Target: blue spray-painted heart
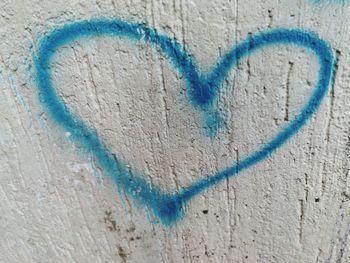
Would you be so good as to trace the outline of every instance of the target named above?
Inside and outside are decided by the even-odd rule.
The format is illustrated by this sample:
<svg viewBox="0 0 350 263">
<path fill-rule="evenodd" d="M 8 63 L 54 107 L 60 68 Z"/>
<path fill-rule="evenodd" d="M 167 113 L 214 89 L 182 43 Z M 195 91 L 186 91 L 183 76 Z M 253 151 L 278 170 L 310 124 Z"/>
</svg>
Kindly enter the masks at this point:
<svg viewBox="0 0 350 263">
<path fill-rule="evenodd" d="M 183 216 L 185 206 L 191 199 L 205 190 L 265 159 L 303 127 L 312 114 L 316 112 L 326 94 L 331 81 L 334 62 L 332 51 L 328 45 L 314 34 L 298 30 L 278 29 L 252 36 L 230 50 L 215 66 L 209 75 L 200 74 L 192 57 L 187 54 L 183 47 L 174 40 L 164 35 L 157 33 L 155 29 L 139 24 L 118 20 L 101 19 L 88 21 L 76 22 L 55 30 L 41 40 L 37 54 L 34 58 L 37 74 L 37 83 L 39 91 L 40 100 L 49 116 L 59 125 L 71 134 L 71 138 L 85 147 L 87 151 L 92 153 L 105 172 L 115 180 L 119 193 L 123 191 L 134 199 L 137 203 L 150 208 L 163 224 L 170 225 Z M 159 48 L 172 64 L 186 80 L 192 104 L 198 107 L 204 111 L 213 106 L 222 82 L 229 72 L 239 61 L 255 51 L 273 45 L 294 45 L 305 48 L 313 52 L 317 57 L 320 65 L 318 81 L 309 100 L 294 120 L 261 148 L 229 167 L 212 175 L 202 178 L 190 185 L 177 192 L 165 192 L 160 187 L 150 184 L 144 177 L 130 172 L 119 158 L 114 156 L 98 136 L 97 132 L 87 126 L 78 116 L 74 116 L 56 92 L 51 79 L 51 63 L 57 50 L 62 46 L 84 37 L 98 37 L 104 35 L 115 36 L 129 39 L 135 41 L 143 41 Z"/>
</svg>

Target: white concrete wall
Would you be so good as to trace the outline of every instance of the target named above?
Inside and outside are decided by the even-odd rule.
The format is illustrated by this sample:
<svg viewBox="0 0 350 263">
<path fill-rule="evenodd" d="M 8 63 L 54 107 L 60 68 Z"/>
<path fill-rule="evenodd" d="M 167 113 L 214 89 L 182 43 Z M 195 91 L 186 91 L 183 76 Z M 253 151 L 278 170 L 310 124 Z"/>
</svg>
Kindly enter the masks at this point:
<svg viewBox="0 0 350 263">
<path fill-rule="evenodd" d="M 335 262 L 350 262 L 350 103 L 350 7 L 333 4 L 321 7 L 302 0 L 257 1 L 191 0 L 152 1 L 130 0 L 54 0 L 1 0 L 0 8 L 0 262 Z M 331 45 L 334 52 L 340 55 L 334 84 L 319 110 L 302 130 L 268 159 L 199 195 L 188 204 L 184 218 L 169 228 L 157 222 L 153 214 L 138 206 L 128 197 L 121 198 L 113 181 L 107 177 L 93 156 L 69 139 L 69 135 L 48 116 L 39 100 L 32 57 L 36 52 L 40 37 L 69 22 L 100 17 L 114 17 L 136 22 L 143 22 L 176 39 L 194 56 L 203 71 L 209 70 L 219 57 L 250 34 L 279 27 L 299 28 L 314 32 Z M 139 171 L 155 184 L 169 190 L 188 185 L 197 179 L 226 167 L 263 145 L 292 120 L 309 98 L 318 77 L 318 64 L 316 59 L 303 49 L 279 46 L 267 48 L 240 62 L 238 69 L 231 71 L 220 95 L 221 106 L 225 113 L 227 125 L 213 140 L 203 133 L 201 117 L 188 102 L 184 80 L 158 51 L 145 44 L 131 44 L 127 41 L 103 37 L 76 42 L 60 50 L 54 62 L 53 80 L 60 94 L 72 111 L 97 130 L 108 146 L 135 171 Z"/>
</svg>

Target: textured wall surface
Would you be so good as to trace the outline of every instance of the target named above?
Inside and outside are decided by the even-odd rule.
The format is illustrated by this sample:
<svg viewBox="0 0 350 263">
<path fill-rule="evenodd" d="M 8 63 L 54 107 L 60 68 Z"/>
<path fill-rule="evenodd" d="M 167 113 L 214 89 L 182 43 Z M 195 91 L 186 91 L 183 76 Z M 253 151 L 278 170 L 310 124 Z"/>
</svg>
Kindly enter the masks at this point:
<svg viewBox="0 0 350 263">
<path fill-rule="evenodd" d="M 1 0 L 0 8 L 0 262 L 316 262 L 350 263 L 350 7 L 332 0 L 323 5 L 314 1 L 292 0 L 231 0 L 172 0 L 168 1 L 116 0 L 49 0 Z M 117 186 L 93 153 L 72 138 L 72 134 L 53 120 L 39 96 L 38 79 L 34 60 L 42 39 L 52 31 L 73 22 L 101 18 L 119 19 L 147 25 L 177 41 L 195 60 L 204 76 L 233 47 L 248 37 L 277 28 L 297 29 L 312 32 L 329 44 L 335 59 L 333 79 L 319 109 L 297 133 L 267 158 L 202 192 L 185 204 L 183 217 L 171 225 L 164 225 L 149 207 L 139 203 Z M 143 40 L 135 42 L 98 33 L 96 37 L 79 38 L 59 48 L 51 64 L 52 82 L 65 105 L 88 126 L 95 130 L 113 155 L 124 163 L 127 169 L 166 191 L 178 191 L 208 175 L 212 175 L 240 161 L 265 145 L 294 120 L 312 95 L 319 78 L 320 64 L 315 55 L 300 46 L 272 45 L 241 59 L 220 85 L 216 106 L 223 121 L 213 136 L 209 136 L 202 110 L 191 104 L 189 90 L 183 74 L 174 68 L 167 56 Z"/>
</svg>

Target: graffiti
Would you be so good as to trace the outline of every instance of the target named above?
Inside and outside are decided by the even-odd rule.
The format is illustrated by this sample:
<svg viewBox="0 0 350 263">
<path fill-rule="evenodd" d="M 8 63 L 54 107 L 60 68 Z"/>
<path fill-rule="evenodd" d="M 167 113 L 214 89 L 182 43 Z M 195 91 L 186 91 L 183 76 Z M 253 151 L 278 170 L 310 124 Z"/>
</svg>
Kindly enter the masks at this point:
<svg viewBox="0 0 350 263">
<path fill-rule="evenodd" d="M 349 0 L 309 0 L 310 3 L 322 6 L 335 5 L 345 6 L 346 5 L 349 3 Z"/>
<path fill-rule="evenodd" d="M 312 33 L 306 32 L 300 30 L 278 29 L 254 35 L 234 47 L 218 61 L 209 74 L 205 75 L 199 71 L 194 60 L 179 43 L 163 34 L 157 33 L 155 29 L 139 24 L 118 20 L 105 20 L 101 19 L 71 23 L 55 30 L 50 34 L 41 39 L 37 53 L 34 57 L 37 76 L 37 84 L 40 100 L 46 112 L 53 120 L 57 124 L 71 134 L 70 138 L 75 142 L 83 145 L 87 151 L 92 153 L 105 173 L 115 181 L 120 195 L 124 192 L 133 199 L 138 205 L 142 205 L 153 211 L 154 215 L 165 225 L 173 224 L 183 217 L 185 208 L 190 200 L 204 191 L 226 179 L 231 177 L 265 159 L 300 130 L 318 109 L 327 92 L 332 76 L 334 64 L 334 60 L 331 48 L 322 40 Z M 235 68 L 239 61 L 258 50 L 273 45 L 291 45 L 307 49 L 317 56 L 320 65 L 319 72 L 319 78 L 312 94 L 297 116 L 281 131 L 274 138 L 259 149 L 228 167 L 212 175 L 207 176 L 176 192 L 165 192 L 159 187 L 150 183 L 141 175 L 129 171 L 123 161 L 113 154 L 101 139 L 96 131 L 85 124 L 82 119 L 72 113 L 57 93 L 51 79 L 51 64 L 57 51 L 63 46 L 85 37 L 96 37 L 107 35 L 128 39 L 132 41 L 143 41 L 154 47 L 160 48 L 164 56 L 170 60 L 173 66 L 185 79 L 189 91 L 191 104 L 209 119 L 223 81 L 231 70 Z"/>
</svg>

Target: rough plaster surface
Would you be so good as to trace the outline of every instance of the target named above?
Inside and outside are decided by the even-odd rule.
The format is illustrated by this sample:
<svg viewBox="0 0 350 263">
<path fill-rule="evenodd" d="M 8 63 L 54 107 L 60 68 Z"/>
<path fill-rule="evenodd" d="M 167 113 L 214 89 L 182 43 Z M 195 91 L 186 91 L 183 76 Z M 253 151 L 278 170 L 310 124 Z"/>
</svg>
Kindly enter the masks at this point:
<svg viewBox="0 0 350 263">
<path fill-rule="evenodd" d="M 350 262 L 350 103 L 350 9 L 345 6 L 330 5 L 322 8 L 300 0 L 266 1 L 201 1 L 197 0 L 149 1 L 61 1 L 34 1 L 2 0 L 0 4 L 0 96 L 0 262 L 343 262 Z M 177 39 L 197 60 L 202 70 L 208 70 L 219 57 L 249 34 L 276 27 L 300 28 L 314 31 L 331 45 L 339 61 L 334 84 L 318 112 L 300 132 L 268 159 L 209 190 L 189 203 L 185 218 L 174 226 L 165 227 L 155 221 L 153 215 L 118 195 L 114 182 L 107 178 L 89 154 L 69 140 L 69 134 L 56 126 L 44 112 L 38 99 L 32 60 L 40 36 L 69 21 L 101 17 L 120 18 L 147 24 Z M 185 186 L 202 176 L 223 168 L 262 145 L 288 123 L 308 99 L 317 78 L 318 63 L 313 56 L 299 48 L 274 47 L 268 48 L 241 62 L 236 70 L 231 72 L 220 95 L 227 123 L 215 139 L 208 138 L 203 131 L 200 119 L 186 99 L 186 86 L 182 78 L 159 52 L 145 44 L 133 44 L 127 41 L 105 37 L 78 41 L 62 49 L 54 63 L 53 79 L 63 99 L 72 110 L 97 130 L 113 150 L 135 171 L 141 171 L 154 183 L 168 189 Z"/>
</svg>

